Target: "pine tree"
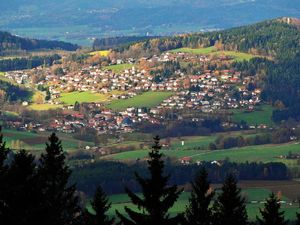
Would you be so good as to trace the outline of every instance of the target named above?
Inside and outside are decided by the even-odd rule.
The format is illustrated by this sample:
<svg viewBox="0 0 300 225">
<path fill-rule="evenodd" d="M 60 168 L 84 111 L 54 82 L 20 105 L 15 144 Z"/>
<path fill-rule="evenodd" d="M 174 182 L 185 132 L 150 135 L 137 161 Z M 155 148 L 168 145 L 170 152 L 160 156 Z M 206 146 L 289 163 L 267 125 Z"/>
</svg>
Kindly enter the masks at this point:
<svg viewBox="0 0 300 225">
<path fill-rule="evenodd" d="M 95 215 L 91 214 L 92 213 L 87 212 L 87 220 L 88 220 L 87 224 L 90 225 L 113 225 L 115 220 L 114 218 L 109 218 L 111 217 L 107 216 L 107 212 L 110 208 L 111 206 L 111 202 L 110 204 L 107 196 L 101 187 L 99 186 L 96 191 L 92 202 L 92 207 L 95 212 Z"/>
<path fill-rule="evenodd" d="M 263 219 L 257 218 L 260 225 L 286 225 L 287 223 L 284 218 L 284 212 L 281 212 L 280 210 L 281 206 L 279 202 L 279 200 L 275 195 L 274 193 L 271 193 L 264 206 L 265 206 L 264 209 L 260 209 L 260 211 L 262 218 Z"/>
<path fill-rule="evenodd" d="M 66 158 L 62 147 L 61 142 L 57 136 L 53 133 L 49 138 L 49 143 L 46 143 L 46 154 L 42 154 L 40 160 L 40 164 L 38 170 L 39 179 L 39 183 L 41 186 L 42 193 L 41 204 L 40 208 L 41 208 L 40 218 L 42 219 L 41 224 L 46 225 L 72 225 L 77 223 L 80 215 L 81 215 L 81 210 L 79 206 L 79 199 L 75 192 L 76 190 L 75 185 L 69 185 L 69 179 L 71 174 L 71 170 L 69 168 L 66 164 L 65 159 Z"/>
<path fill-rule="evenodd" d="M 3 221 L 3 212 L 5 208 L 6 202 L 5 204 L 6 192 L 8 190 L 7 181 L 6 182 L 8 166 L 4 163 L 7 159 L 8 154 L 9 150 L 6 148 L 6 144 L 3 139 L 3 135 L 1 132 L 2 130 L 0 126 L 0 221 Z"/>
<path fill-rule="evenodd" d="M 169 210 L 174 204 L 183 190 L 178 190 L 176 185 L 172 186 L 168 186 L 168 182 L 171 176 L 164 176 L 164 161 L 160 158 L 162 158 L 162 154 L 160 152 L 161 147 L 159 143 L 160 139 L 157 135 L 154 139 L 154 144 L 150 153 L 149 151 L 148 169 L 150 174 L 150 178 L 143 178 L 136 173 L 135 174 L 137 181 L 141 187 L 143 197 L 140 197 L 127 188 L 126 187 L 126 191 L 131 200 L 134 205 L 137 205 L 139 212 L 133 210 L 125 206 L 125 210 L 128 215 L 128 217 L 125 216 L 116 211 L 117 215 L 120 219 L 122 224 L 127 225 L 174 225 L 178 224 L 182 221 L 183 217 L 181 214 L 175 216 L 171 218 L 168 212 Z"/>
<path fill-rule="evenodd" d="M 6 144 L 3 139 L 2 129 L 0 126 L 0 176 L 1 178 L 1 173 L 2 173 L 7 169 L 7 165 L 6 167 L 5 162 L 7 158 L 9 150 L 10 149 L 6 148 Z"/>
<path fill-rule="evenodd" d="M 210 184 L 208 180 L 208 174 L 204 167 L 202 168 L 197 175 L 194 182 L 192 182 L 192 190 L 191 197 L 189 200 L 189 206 L 187 207 L 186 214 L 186 220 L 187 224 L 192 225 L 210 225 L 212 222 L 212 211 L 210 207 L 211 202 L 214 196 L 214 192 L 210 191 Z"/>
<path fill-rule="evenodd" d="M 22 150 L 16 154 L 8 170 L 7 171 L 7 175 L 5 180 L 7 185 L 7 189 L 5 192 L 5 206 L 3 212 L 3 217 L 1 221 L 3 224 L 12 225 L 25 225 L 29 224 L 34 225 L 39 223 L 36 223 L 37 207 L 39 202 L 38 193 L 36 170 L 35 157 L 23 150 Z"/>
<path fill-rule="evenodd" d="M 295 224 L 296 225 L 300 225 L 300 214 L 298 213 L 296 214 L 297 218 Z"/>
<path fill-rule="evenodd" d="M 214 221 L 214 225 L 246 225 L 248 222 L 248 218 L 246 210 L 246 206 L 245 199 L 241 195 L 241 189 L 237 187 L 237 181 L 233 175 L 226 176 L 226 178 L 224 183 L 222 187 L 222 191 L 215 202 L 213 207 L 214 215 L 213 214 Z"/>
</svg>

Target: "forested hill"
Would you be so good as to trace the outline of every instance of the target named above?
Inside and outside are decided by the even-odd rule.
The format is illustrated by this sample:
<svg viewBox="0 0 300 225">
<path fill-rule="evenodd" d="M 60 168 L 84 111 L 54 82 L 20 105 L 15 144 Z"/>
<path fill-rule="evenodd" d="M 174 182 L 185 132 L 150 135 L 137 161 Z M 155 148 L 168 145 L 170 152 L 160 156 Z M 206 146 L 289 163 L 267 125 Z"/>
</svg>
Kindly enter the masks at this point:
<svg viewBox="0 0 300 225">
<path fill-rule="evenodd" d="M 17 51 L 25 50 L 26 51 L 36 50 L 43 49 L 59 49 L 63 50 L 72 51 L 77 50 L 79 46 L 72 44 L 60 41 L 54 41 L 40 40 L 24 38 L 13 35 L 7 32 L 4 32 L 0 31 L 0 53 L 6 52 Z"/>
<path fill-rule="evenodd" d="M 279 18 L 281 19 L 270 20 L 251 25 L 219 31 L 204 33 L 197 33 L 158 39 L 153 39 L 132 45 L 124 51 L 129 50 L 140 48 L 141 53 L 150 52 L 155 53 L 182 47 L 189 47 L 194 48 L 207 47 L 216 45 L 221 48 L 228 50 L 246 52 L 268 56 L 271 56 L 275 58 L 282 59 L 293 58 L 300 50 L 300 37 L 299 20 L 290 18 Z"/>
</svg>

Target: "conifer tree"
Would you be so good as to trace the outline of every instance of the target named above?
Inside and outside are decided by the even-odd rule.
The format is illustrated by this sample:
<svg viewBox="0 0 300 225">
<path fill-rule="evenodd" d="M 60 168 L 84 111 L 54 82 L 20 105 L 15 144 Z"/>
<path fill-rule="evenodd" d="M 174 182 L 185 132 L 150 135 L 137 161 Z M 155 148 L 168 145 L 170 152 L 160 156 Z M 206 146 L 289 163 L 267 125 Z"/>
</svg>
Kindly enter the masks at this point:
<svg viewBox="0 0 300 225">
<path fill-rule="evenodd" d="M 222 187 L 222 191 L 215 202 L 213 207 L 214 213 L 213 217 L 214 219 L 214 225 L 244 225 L 248 224 L 248 218 L 246 208 L 246 204 L 245 200 L 241 195 L 241 189 L 237 187 L 237 182 L 234 176 L 232 174 L 227 176 Z"/>
<path fill-rule="evenodd" d="M 284 218 L 284 212 L 281 212 L 280 210 L 281 206 L 279 202 L 279 200 L 275 195 L 274 193 L 271 193 L 264 206 L 264 209 L 260 209 L 260 213 L 263 219 L 257 218 L 260 225 L 286 225 L 287 223 Z"/>
<path fill-rule="evenodd" d="M 214 192 L 210 191 L 210 184 L 208 180 L 208 174 L 204 167 L 203 167 L 196 176 L 195 180 L 192 184 L 192 188 L 191 197 L 189 200 L 189 204 L 186 211 L 186 220 L 187 224 L 192 225 L 210 225 L 212 222 L 212 211 L 210 207 L 211 202 L 214 196 Z"/>
<path fill-rule="evenodd" d="M 6 182 L 8 166 L 4 163 L 7 159 L 8 154 L 9 150 L 6 148 L 6 144 L 3 139 L 3 135 L 1 131 L 2 131 L 1 126 L 0 129 L 0 221 L 3 221 L 3 212 L 5 208 L 6 202 L 5 204 L 6 192 L 8 190 L 7 181 Z"/>
<path fill-rule="evenodd" d="M 7 185 L 7 189 L 5 192 L 5 206 L 3 211 L 3 217 L 1 221 L 3 224 L 12 225 L 28 225 L 26 224 L 34 225 L 36 224 L 37 208 L 39 202 L 38 193 L 36 171 L 35 157 L 23 150 L 22 150 L 16 154 L 8 170 L 7 171 L 7 175 L 5 180 Z"/>
<path fill-rule="evenodd" d="M 115 220 L 114 218 L 110 218 L 107 214 L 107 212 L 110 208 L 111 206 L 111 202 L 110 204 L 107 196 L 101 187 L 99 186 L 96 190 L 92 203 L 92 207 L 95 213 L 96 214 L 92 214 L 88 212 L 87 213 L 87 225 L 113 225 Z"/>
<path fill-rule="evenodd" d="M 295 224 L 296 225 L 300 225 L 300 214 L 298 213 L 296 214 L 297 218 Z"/>
<path fill-rule="evenodd" d="M 126 187 L 126 191 L 132 202 L 132 203 L 138 207 L 139 211 L 135 211 L 125 206 L 125 210 L 128 215 L 128 217 L 125 216 L 116 211 L 117 215 L 120 219 L 122 224 L 127 225 L 174 225 L 178 224 L 183 220 L 183 216 L 180 214 L 174 217 L 170 217 L 169 210 L 174 204 L 183 190 L 178 190 L 177 185 L 169 186 L 168 183 L 170 176 L 164 176 L 164 161 L 160 158 L 162 158 L 162 154 L 160 152 L 161 147 L 159 143 L 160 139 L 157 135 L 154 139 L 154 144 L 150 153 L 149 151 L 148 169 L 150 174 L 150 178 L 143 178 L 137 173 L 135 173 L 136 179 L 141 187 L 142 197 L 140 197 L 127 188 Z"/>
<path fill-rule="evenodd" d="M 42 192 L 41 204 L 40 206 L 41 210 L 40 217 L 42 221 L 40 224 L 47 225 L 72 225 L 77 223 L 81 214 L 81 210 L 79 206 L 79 199 L 75 192 L 76 190 L 75 185 L 69 185 L 69 180 L 71 172 L 65 161 L 66 158 L 59 138 L 53 133 L 49 138 L 49 143 L 46 143 L 46 153 L 41 155 L 39 169 L 38 167 L 39 182 Z"/>
</svg>

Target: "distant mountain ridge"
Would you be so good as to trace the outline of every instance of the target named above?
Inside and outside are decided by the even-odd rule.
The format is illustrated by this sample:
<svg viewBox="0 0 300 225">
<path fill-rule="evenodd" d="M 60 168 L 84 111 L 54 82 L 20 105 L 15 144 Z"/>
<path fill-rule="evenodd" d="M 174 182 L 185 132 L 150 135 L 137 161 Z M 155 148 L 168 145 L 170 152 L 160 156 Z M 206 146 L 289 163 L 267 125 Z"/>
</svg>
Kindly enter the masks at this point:
<svg viewBox="0 0 300 225">
<path fill-rule="evenodd" d="M 60 41 L 55 41 L 41 40 L 25 38 L 24 38 L 10 34 L 12 33 L 0 31 L 0 53 L 3 53 L 7 52 L 8 53 L 13 51 L 17 52 L 18 51 L 28 51 L 44 49 L 58 49 L 70 51 L 73 51 L 79 48 L 79 46 L 73 44 Z"/>
<path fill-rule="evenodd" d="M 45 39 L 62 40 L 88 39 L 118 36 L 143 36 L 148 33 L 153 36 L 163 36 L 200 30 L 209 30 L 229 28 L 249 24 L 268 19 L 286 16 L 293 17 L 300 17 L 300 4 L 295 0 L 167 0 L 163 1 L 159 0 L 73 0 L 46 0 L 42 1 L 34 0 L 11 0 L 9 4 L 2 4 L 0 18 L 0 30 L 7 30 L 17 34 L 24 36 L 36 37 Z"/>
</svg>

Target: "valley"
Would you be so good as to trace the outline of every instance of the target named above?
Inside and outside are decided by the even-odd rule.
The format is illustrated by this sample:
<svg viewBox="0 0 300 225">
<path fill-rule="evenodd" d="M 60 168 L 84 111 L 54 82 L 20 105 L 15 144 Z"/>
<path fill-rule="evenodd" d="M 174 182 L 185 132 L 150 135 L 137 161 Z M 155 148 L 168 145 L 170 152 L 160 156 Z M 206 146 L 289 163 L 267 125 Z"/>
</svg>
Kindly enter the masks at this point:
<svg viewBox="0 0 300 225">
<path fill-rule="evenodd" d="M 73 172 L 70 176 L 71 183 L 76 183 L 84 205 L 92 212 L 90 199 L 99 184 L 108 193 L 112 206 L 108 211 L 109 216 L 115 215 L 115 210 L 125 213 L 124 206 L 137 210 L 124 193 L 124 186 L 129 187 L 135 193 L 142 193 L 134 178 L 134 171 L 146 177 L 149 153 L 153 146 L 152 138 L 156 135 L 160 136 L 161 151 L 167 173 L 171 174 L 169 182 L 184 188 L 184 192 L 170 210 L 171 216 L 185 211 L 191 189 L 189 183 L 203 166 L 207 169 L 213 189 L 219 193 L 227 174 L 234 174 L 243 190 L 241 194 L 246 200 L 247 210 L 250 220 L 255 220 L 271 191 L 280 199 L 286 218 L 295 221 L 298 210 L 298 194 L 300 170 L 300 124 L 299 87 L 300 32 L 296 19 L 282 18 L 260 22 L 252 25 L 223 30 L 158 37 L 119 37 L 94 40 L 93 49 L 59 41 L 47 41 L 21 38 L 7 33 L 0 34 L 3 39 L 0 46 L 0 101 L 1 107 L 0 118 L 4 140 L 11 153 L 33 154 L 37 158 L 44 154 L 45 144 L 52 133 L 56 133 L 62 143 L 62 150 L 67 164 Z"/>
</svg>

